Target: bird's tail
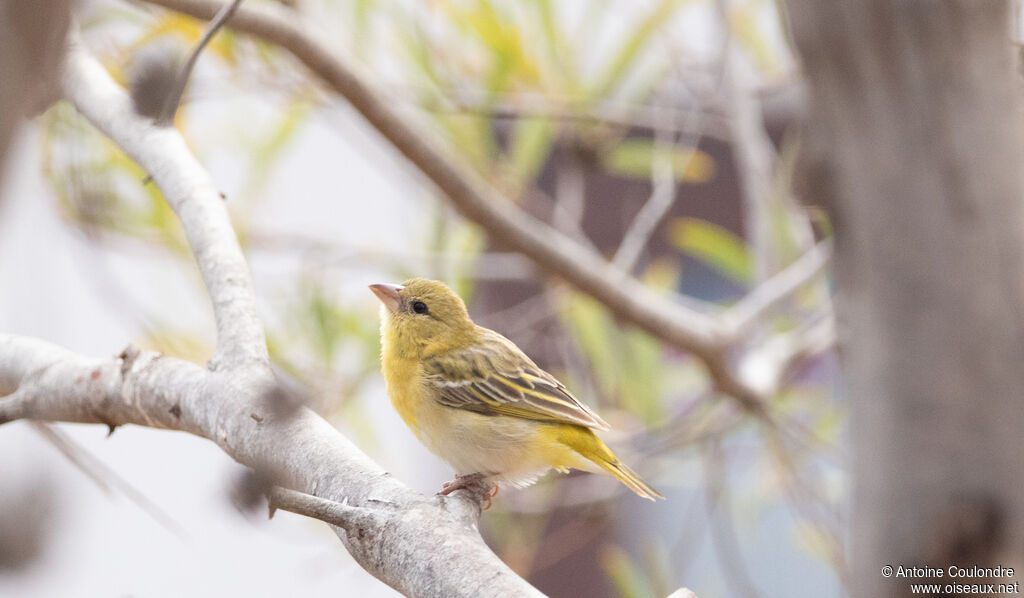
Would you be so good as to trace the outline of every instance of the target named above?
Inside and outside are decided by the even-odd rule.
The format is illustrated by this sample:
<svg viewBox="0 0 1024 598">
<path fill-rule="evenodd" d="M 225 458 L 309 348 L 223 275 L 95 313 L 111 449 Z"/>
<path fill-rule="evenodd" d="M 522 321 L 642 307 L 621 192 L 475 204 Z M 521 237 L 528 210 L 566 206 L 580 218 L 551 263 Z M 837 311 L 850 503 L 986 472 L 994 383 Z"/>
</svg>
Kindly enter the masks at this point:
<svg viewBox="0 0 1024 598">
<path fill-rule="evenodd" d="M 560 436 L 560 440 L 574 450 L 620 481 L 636 494 L 649 500 L 664 499 L 664 496 L 647 483 L 635 472 L 619 460 L 605 444 L 589 429 L 581 426 L 571 425 L 565 425 Z"/>
</svg>

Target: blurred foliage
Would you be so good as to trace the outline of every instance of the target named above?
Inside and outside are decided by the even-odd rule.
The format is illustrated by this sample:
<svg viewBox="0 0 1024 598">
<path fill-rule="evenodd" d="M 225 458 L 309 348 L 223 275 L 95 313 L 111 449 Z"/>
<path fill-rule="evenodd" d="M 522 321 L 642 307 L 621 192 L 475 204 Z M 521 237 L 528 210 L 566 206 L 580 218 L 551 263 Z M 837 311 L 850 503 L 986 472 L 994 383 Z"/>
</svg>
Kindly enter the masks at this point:
<svg viewBox="0 0 1024 598">
<path fill-rule="evenodd" d="M 678 99 L 681 74 L 706 59 L 678 39 L 683 22 L 715 13 L 707 0 L 654 0 L 638 3 L 537 0 L 307 0 L 296 3 L 307 19 L 375 75 L 379 91 L 432 130 L 456 156 L 517 202 L 527 202 L 558 150 L 572 149 L 607 174 L 647 184 L 651 180 L 655 145 L 620 119 L 604 118 L 610 104 L 636 115 Z M 627 436 L 619 446 L 644 452 L 650 457 L 636 465 L 672 499 L 700 483 L 689 478 L 701 443 L 736 434 L 744 418 L 729 405 L 709 400 L 702 364 L 615 320 L 607 309 L 588 297 L 547 283 L 539 299 L 527 307 L 553 319 L 508 317 L 507 326 L 542 336 L 562 351 L 565 371 L 555 372 Z M 275 233 L 258 224 L 262 208 L 276 199 L 268 196 L 267 187 L 311 123 L 324 119 L 337 102 L 278 48 L 226 31 L 219 33 L 202 58 L 176 123 L 203 162 L 227 161 L 235 191 L 227 203 L 244 249 L 254 256 L 253 239 Z M 302 244 L 282 242 L 277 250 L 293 253 L 298 262 L 273 281 L 275 291 L 262 297 L 270 356 L 284 372 L 306 384 L 319 401 L 314 406 L 373 455 L 389 444 L 369 413 L 380 401 L 377 305 L 369 296 L 353 302 L 343 292 L 345 278 L 383 250 L 339 246 L 312 251 Z M 97 243 L 140 242 L 176 255 L 202 294 L 180 225 L 147 175 L 64 104 L 57 104 L 42 118 L 44 165 L 62 216 Z M 371 266 L 385 281 L 425 275 L 444 279 L 471 302 L 488 245 L 486 236 L 424 190 L 412 199 L 423 234 L 384 248 L 395 252 Z M 84 36 L 118 80 L 127 85 L 142 56 L 152 48 L 172 48 L 183 56 L 203 32 L 203 23 L 161 10 L 102 3 L 83 17 Z M 683 257 L 694 259 L 745 289 L 754 283 L 752 249 L 737 234 L 706 220 L 681 216 L 663 227 L 670 253 L 642 262 L 636 273 L 651 287 L 667 293 L 681 287 Z M 790 450 L 807 456 L 790 463 L 795 470 L 820 469 L 817 456 L 836 444 L 843 417 L 828 398 L 831 387 L 821 374 L 779 396 L 772 404 L 779 416 L 799 422 L 802 440 L 813 439 L 814 449 L 790 441 Z M 663 596 L 679 584 L 680 556 L 653 536 L 648 554 L 630 554 L 606 537 L 599 560 L 609 584 L 628 597 Z M 520 572 L 538 571 L 550 518 L 531 515 L 512 497 L 487 514 L 485 531 L 498 552 Z M 728 18 L 733 35 L 755 70 L 769 78 L 784 75 L 786 58 L 772 34 L 774 5 L 763 0 L 734 1 Z M 209 356 L 210 346 L 186 321 L 152 314 L 142 335 L 150 348 L 200 362 Z M 785 209 L 793 152 L 783 148 L 776 188 L 770 192 L 772 244 L 788 261 L 800 250 Z M 677 184 L 700 186 L 721 175 L 714 159 L 691 140 L 672 147 L 672 172 Z M 817 520 L 798 518 L 791 524 L 796 544 L 835 563 L 837 538 Z M 750 469 L 760 472 L 757 500 L 764 506 L 789 499 L 778 464 L 755 450 Z M 533 513 L 548 513 L 579 477 L 532 488 Z M 779 329 L 790 329 L 828 298 L 807 290 L 798 306 L 774 322 Z M 825 467 L 814 490 L 833 506 L 838 500 L 834 471 Z M 201 107 L 231 101 L 231 109 L 211 122 Z M 339 239 L 355 224 L 339 219 Z"/>
<path fill-rule="evenodd" d="M 637 139 L 625 139 L 605 156 L 605 166 L 609 172 L 629 177 L 645 179 L 650 177 L 652 160 L 656 150 L 653 140 Z M 674 149 L 671 157 L 675 179 L 679 182 L 701 183 L 710 181 L 714 174 L 714 161 L 707 153 L 693 149 Z"/>
<path fill-rule="evenodd" d="M 670 223 L 668 233 L 670 241 L 681 250 L 702 261 L 722 274 L 740 283 L 749 284 L 753 277 L 750 253 L 744 241 L 723 227 L 710 222 L 693 218 L 678 218 Z"/>
<path fill-rule="evenodd" d="M 625 551 L 616 545 L 606 545 L 601 555 L 601 564 L 614 583 L 620 595 L 624 598 L 656 598 L 665 594 L 655 592 L 648 580 L 648 576 L 643 572 L 639 568 Z"/>
</svg>

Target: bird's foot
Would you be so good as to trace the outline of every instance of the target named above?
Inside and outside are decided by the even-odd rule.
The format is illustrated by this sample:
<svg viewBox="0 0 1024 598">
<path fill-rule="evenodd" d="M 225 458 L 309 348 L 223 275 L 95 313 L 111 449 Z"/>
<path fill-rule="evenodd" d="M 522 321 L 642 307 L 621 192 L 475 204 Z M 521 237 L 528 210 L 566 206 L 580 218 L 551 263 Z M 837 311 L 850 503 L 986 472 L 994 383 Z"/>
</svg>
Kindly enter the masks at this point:
<svg viewBox="0 0 1024 598">
<path fill-rule="evenodd" d="M 488 510 L 491 506 L 492 498 L 498 493 L 498 486 L 489 482 L 484 474 L 478 472 L 464 475 L 456 474 L 455 479 L 449 482 L 445 482 L 439 494 L 446 496 L 455 491 L 461 489 L 465 489 L 473 493 L 480 502 L 483 503 L 482 510 Z"/>
</svg>

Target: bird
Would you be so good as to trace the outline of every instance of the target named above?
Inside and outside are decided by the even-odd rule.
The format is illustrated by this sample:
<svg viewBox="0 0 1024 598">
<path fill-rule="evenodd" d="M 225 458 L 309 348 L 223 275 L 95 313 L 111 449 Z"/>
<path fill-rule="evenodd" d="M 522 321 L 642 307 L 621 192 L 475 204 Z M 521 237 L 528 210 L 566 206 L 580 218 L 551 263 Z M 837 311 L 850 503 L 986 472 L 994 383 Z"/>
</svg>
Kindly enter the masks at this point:
<svg viewBox="0 0 1024 598">
<path fill-rule="evenodd" d="M 373 284 L 368 286 L 381 302 L 382 369 L 391 403 L 414 434 L 429 450 L 456 469 L 455 479 L 445 484 L 440 494 L 446 495 L 461 488 L 477 491 L 489 501 L 501 485 L 524 488 L 552 469 L 566 474 L 572 468 L 611 475 L 639 496 L 653 501 L 665 497 L 621 461 L 594 432 L 611 429 L 595 411 L 573 396 L 563 383 L 539 367 L 507 337 L 473 322 L 462 299 L 443 282 L 415 277 L 400 284 Z"/>
</svg>

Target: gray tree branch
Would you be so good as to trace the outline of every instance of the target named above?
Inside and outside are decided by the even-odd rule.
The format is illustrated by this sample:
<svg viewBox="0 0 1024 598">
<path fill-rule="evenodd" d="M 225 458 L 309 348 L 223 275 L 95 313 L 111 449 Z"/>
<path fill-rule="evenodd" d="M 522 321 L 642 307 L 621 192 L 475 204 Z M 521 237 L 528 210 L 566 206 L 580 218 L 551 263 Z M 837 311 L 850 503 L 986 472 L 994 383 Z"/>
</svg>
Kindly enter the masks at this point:
<svg viewBox="0 0 1024 598">
<path fill-rule="evenodd" d="M 248 268 L 219 192 L 206 172 L 191 153 L 182 137 L 175 129 L 158 125 L 134 112 L 132 101 L 97 61 L 82 49 L 79 40 L 71 43 L 62 83 L 65 96 L 94 126 L 117 143 L 122 150 L 149 173 L 181 221 L 211 299 L 217 327 L 217 348 L 210 367 L 228 369 L 248 364 L 268 362 L 263 325 L 259 318 Z"/>
<path fill-rule="evenodd" d="M 166 97 L 161 113 L 156 119 L 157 124 L 167 126 L 172 124 L 176 113 L 200 54 L 239 6 L 242 0 L 233 0 L 226 4 L 208 25 L 202 36 L 193 49 L 181 70 L 178 74 L 171 89 L 171 93 Z"/>
<path fill-rule="evenodd" d="M 480 506 L 464 496 L 428 497 L 412 491 L 380 468 L 313 411 L 301 406 L 283 408 L 273 397 L 275 382 L 267 369 L 257 366 L 241 372 L 212 372 L 191 363 L 150 352 L 139 352 L 132 357 L 101 360 L 83 357 L 43 341 L 10 335 L 0 335 L 0 392 L 0 424 L 18 419 L 106 424 L 112 426 L 132 424 L 187 432 L 213 441 L 231 457 L 289 488 L 347 505 L 347 525 L 333 527 L 349 551 L 366 570 L 398 590 L 410 596 L 476 596 L 485 595 L 540 596 L 537 591 L 506 567 L 486 546 L 476 530 Z"/>
<path fill-rule="evenodd" d="M 726 326 L 732 335 L 741 338 L 749 334 L 751 328 L 767 313 L 803 286 L 810 283 L 823 272 L 831 259 L 832 251 L 832 244 L 830 240 L 825 240 L 816 245 L 791 264 L 760 284 L 723 314 Z"/>
</svg>

